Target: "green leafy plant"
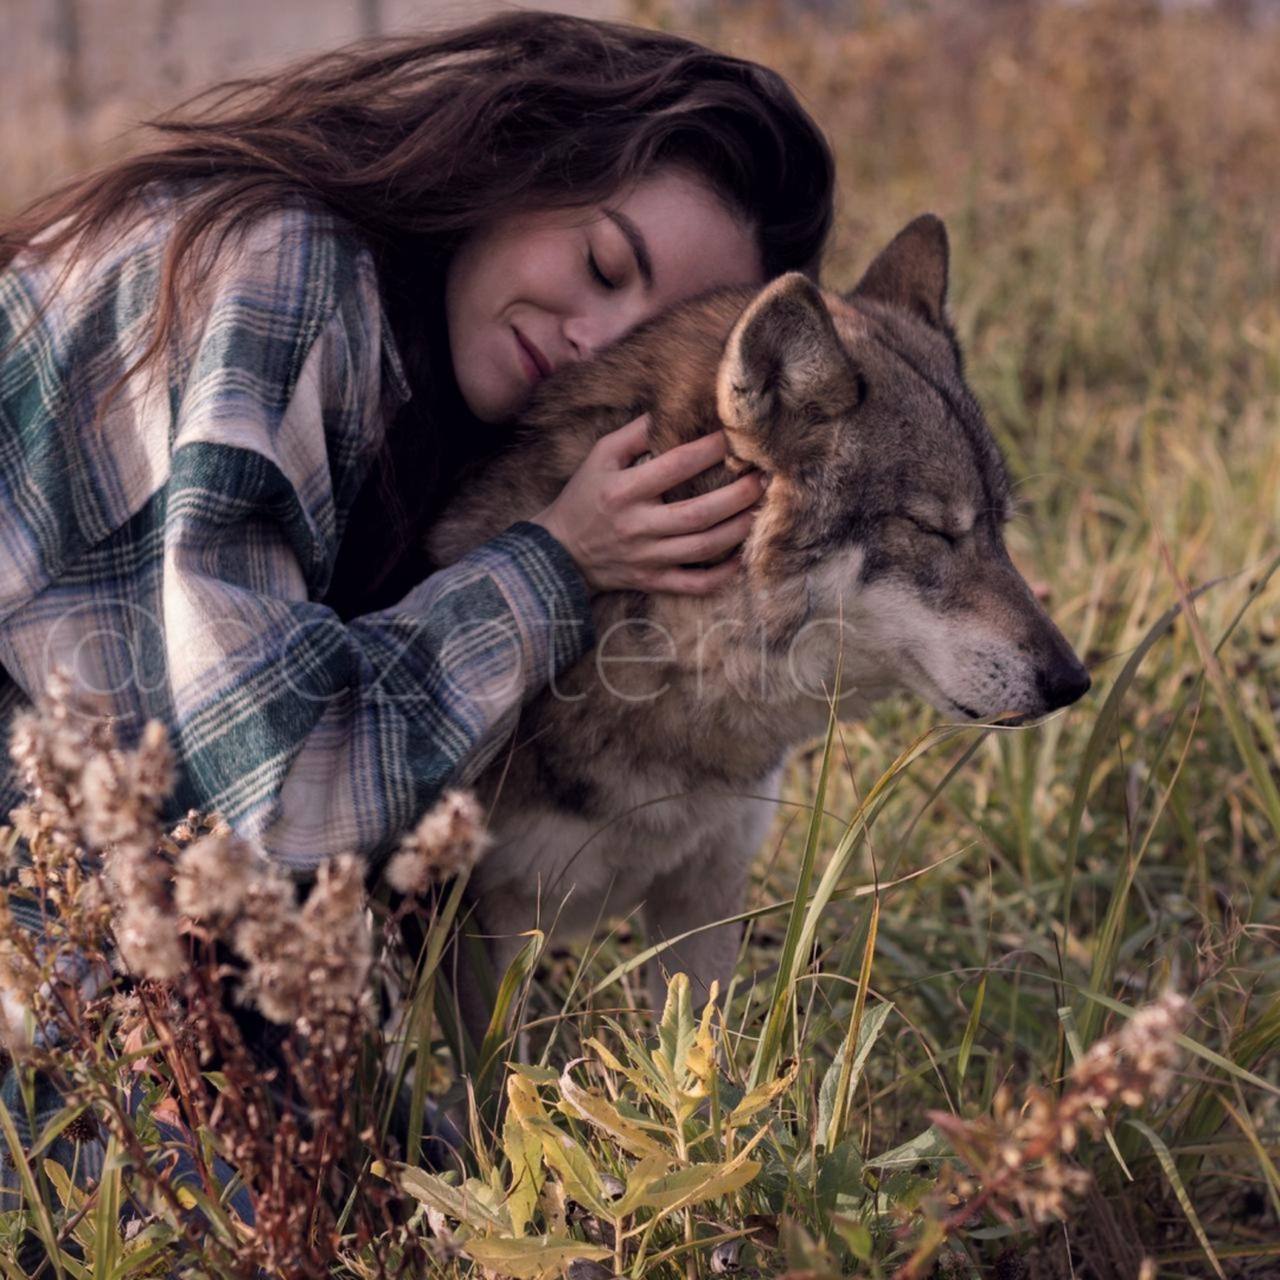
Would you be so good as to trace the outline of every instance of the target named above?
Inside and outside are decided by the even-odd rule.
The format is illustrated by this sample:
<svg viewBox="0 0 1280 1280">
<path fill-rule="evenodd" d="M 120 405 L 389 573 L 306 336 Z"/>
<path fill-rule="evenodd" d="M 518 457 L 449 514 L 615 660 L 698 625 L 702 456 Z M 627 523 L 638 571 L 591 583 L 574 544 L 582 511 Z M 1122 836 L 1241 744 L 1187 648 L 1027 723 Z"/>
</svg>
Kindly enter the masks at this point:
<svg viewBox="0 0 1280 1280">
<path fill-rule="evenodd" d="M 642 1275 L 658 1261 L 673 1259 L 706 1243 L 695 1231 L 695 1218 L 749 1185 L 762 1168 L 753 1154 L 768 1134 L 768 1116 L 795 1079 L 794 1067 L 747 1092 L 725 1095 L 717 1061 L 714 994 L 695 1020 L 687 977 L 678 973 L 672 980 L 655 1042 L 645 1045 L 620 1032 L 621 1057 L 596 1038 L 589 1042 L 590 1056 L 570 1062 L 558 1075 L 514 1064 L 507 1081 L 507 1109 L 502 1132 L 505 1172 L 492 1167 L 487 1178 L 469 1178 L 459 1186 L 406 1165 L 378 1166 L 437 1215 L 437 1236 L 481 1265 L 519 1278 L 553 1275 L 570 1260 L 611 1260 L 616 1274 Z M 571 1238 L 564 1233 L 571 1207 L 603 1244 Z M 588 1068 L 599 1074 L 604 1088 L 594 1089 L 575 1080 L 575 1071 Z"/>
</svg>

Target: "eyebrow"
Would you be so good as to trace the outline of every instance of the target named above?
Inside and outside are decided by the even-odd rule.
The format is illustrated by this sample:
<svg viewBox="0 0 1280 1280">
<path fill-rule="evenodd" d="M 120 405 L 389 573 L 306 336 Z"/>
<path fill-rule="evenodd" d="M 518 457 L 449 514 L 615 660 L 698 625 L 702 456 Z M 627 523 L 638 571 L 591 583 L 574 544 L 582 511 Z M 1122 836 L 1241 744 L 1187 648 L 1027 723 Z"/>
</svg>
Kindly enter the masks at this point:
<svg viewBox="0 0 1280 1280">
<path fill-rule="evenodd" d="M 635 256 L 638 268 L 647 289 L 652 289 L 654 282 L 652 259 L 645 239 L 639 228 L 630 217 L 618 210 L 606 208 L 602 211 L 618 228 L 629 244 Z"/>
</svg>

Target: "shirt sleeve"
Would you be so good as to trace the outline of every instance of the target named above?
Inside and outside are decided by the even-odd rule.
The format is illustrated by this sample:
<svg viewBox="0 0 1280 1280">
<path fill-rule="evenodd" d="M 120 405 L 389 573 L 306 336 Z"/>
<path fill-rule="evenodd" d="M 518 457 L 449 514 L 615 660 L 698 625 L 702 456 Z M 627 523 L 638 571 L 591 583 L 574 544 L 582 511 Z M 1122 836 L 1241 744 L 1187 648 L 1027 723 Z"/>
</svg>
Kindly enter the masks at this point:
<svg viewBox="0 0 1280 1280">
<path fill-rule="evenodd" d="M 272 360 L 230 358 L 236 346 L 252 340 L 242 324 L 221 325 L 216 307 L 195 356 L 175 434 L 163 535 L 162 623 L 182 808 L 218 809 L 239 833 L 258 839 L 283 865 L 305 872 L 339 851 L 377 855 L 414 822 L 446 785 L 470 782 L 513 730 L 521 705 L 590 647 L 594 639 L 585 582 L 561 544 L 539 525 L 520 522 L 418 585 L 392 608 L 344 622 L 322 603 L 345 518 L 382 428 L 380 309 L 371 271 L 358 276 L 302 355 L 286 402 L 276 408 L 263 389 Z M 269 313 L 247 328 L 262 333 L 273 322 Z"/>
</svg>

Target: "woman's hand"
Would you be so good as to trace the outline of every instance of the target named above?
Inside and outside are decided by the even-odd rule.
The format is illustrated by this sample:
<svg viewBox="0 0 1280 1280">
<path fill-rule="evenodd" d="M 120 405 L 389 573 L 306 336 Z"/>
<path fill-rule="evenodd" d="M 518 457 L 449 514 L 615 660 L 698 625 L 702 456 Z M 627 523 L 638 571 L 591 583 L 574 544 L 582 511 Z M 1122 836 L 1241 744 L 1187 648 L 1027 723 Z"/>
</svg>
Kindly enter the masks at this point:
<svg viewBox="0 0 1280 1280">
<path fill-rule="evenodd" d="M 647 414 L 599 439 L 554 502 L 533 519 L 558 538 L 576 562 L 593 592 L 623 589 L 705 595 L 730 580 L 740 566 L 738 555 L 704 570 L 679 567 L 719 557 L 739 545 L 749 532 L 765 482 L 754 471 L 708 494 L 670 503 L 662 502 L 663 493 L 725 458 L 725 434 L 718 430 L 632 467 L 631 463 L 648 449 Z"/>
</svg>

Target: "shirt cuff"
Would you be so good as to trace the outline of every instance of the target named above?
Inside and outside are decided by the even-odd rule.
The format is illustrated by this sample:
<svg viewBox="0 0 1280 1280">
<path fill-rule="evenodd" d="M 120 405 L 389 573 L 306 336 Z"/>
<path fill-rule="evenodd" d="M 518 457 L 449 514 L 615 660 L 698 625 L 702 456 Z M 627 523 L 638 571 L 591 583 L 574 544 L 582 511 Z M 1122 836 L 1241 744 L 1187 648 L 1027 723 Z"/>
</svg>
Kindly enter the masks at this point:
<svg viewBox="0 0 1280 1280">
<path fill-rule="evenodd" d="M 514 570 L 523 576 L 546 605 L 548 626 L 545 631 L 544 669 L 559 675 L 595 645 L 596 637 L 587 584 L 581 571 L 562 543 L 542 525 L 521 520 L 490 541 L 486 547 L 509 556 Z"/>
<path fill-rule="evenodd" d="M 442 602 L 447 578 L 450 587 L 470 592 L 469 584 L 488 580 L 505 603 L 520 646 L 522 679 L 527 697 L 540 690 L 595 646 L 596 636 L 588 588 L 584 576 L 561 542 L 541 525 L 521 520 L 423 581 L 396 606 L 394 612 L 429 613 Z M 486 620 L 495 621 L 495 615 L 485 612 L 476 614 L 476 625 L 483 631 Z"/>
</svg>

